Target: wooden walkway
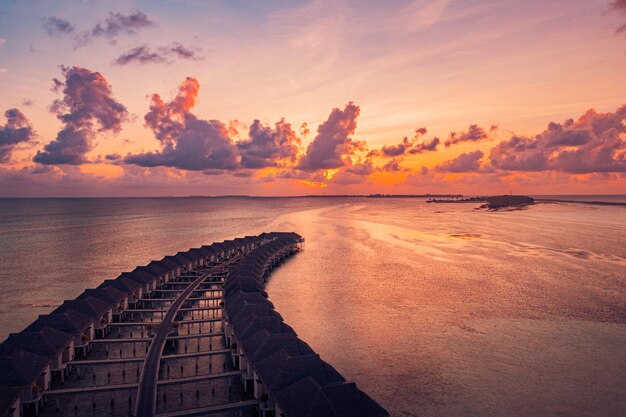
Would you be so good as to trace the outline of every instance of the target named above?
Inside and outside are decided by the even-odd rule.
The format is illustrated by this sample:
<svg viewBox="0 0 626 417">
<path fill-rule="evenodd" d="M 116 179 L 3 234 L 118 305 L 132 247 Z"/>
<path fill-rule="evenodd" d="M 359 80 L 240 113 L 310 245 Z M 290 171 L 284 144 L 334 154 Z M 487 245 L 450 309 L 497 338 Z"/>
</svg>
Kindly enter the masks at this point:
<svg viewBox="0 0 626 417">
<path fill-rule="evenodd" d="M 122 343 L 150 343 L 153 338 L 145 337 L 143 338 L 127 338 L 105 339 L 96 339 L 91 341 L 92 344 Z M 213 332 L 211 333 L 201 333 L 185 335 L 169 336 L 166 338 L 169 340 L 182 340 L 186 339 L 207 338 L 221 336 L 225 334 L 222 332 Z"/>
<path fill-rule="evenodd" d="M 65 396 L 86 393 L 84 394 L 92 393 L 109 392 L 134 389 L 138 388 L 141 383 L 112 384 L 91 386 L 77 387 L 62 389 L 55 389 L 47 390 L 44 394 L 48 397 Z M 240 371 L 231 371 L 211 374 L 197 375 L 187 377 L 173 378 L 157 381 L 155 385 L 164 386 L 191 383 L 239 376 L 244 372 Z"/>
<path fill-rule="evenodd" d="M 197 286 L 207 278 L 209 274 L 205 274 L 199 278 L 185 289 L 171 305 L 165 316 L 162 320 L 158 332 L 153 339 L 143 364 L 137 395 L 135 410 L 135 417 L 150 417 L 154 415 L 156 410 L 157 392 L 157 382 L 159 373 L 161 356 L 166 343 L 168 334 L 175 318 L 179 310 L 183 303 Z"/>
<path fill-rule="evenodd" d="M 227 411 L 234 411 L 250 407 L 255 407 L 259 404 L 259 400 L 248 400 L 246 401 L 232 402 L 213 406 L 173 412 L 156 414 L 156 417 L 197 417 Z"/>
<path fill-rule="evenodd" d="M 110 364 L 119 364 L 136 362 L 140 362 L 144 361 L 145 357 L 129 357 L 125 358 L 82 360 L 77 360 L 69 362 L 70 365 L 75 366 L 109 365 Z M 221 349 L 217 350 L 203 351 L 179 354 L 165 355 L 161 356 L 161 360 L 171 360 L 198 357 L 203 357 L 217 355 L 226 355 L 232 352 L 230 349 Z"/>
<path fill-rule="evenodd" d="M 136 327 L 155 326 L 159 325 L 163 322 L 159 321 L 146 321 L 144 322 L 127 322 L 113 323 L 109 323 L 108 326 L 119 327 L 129 327 L 138 326 Z M 179 321 L 178 323 L 181 324 L 206 323 L 209 322 L 220 322 L 223 320 L 220 318 L 205 318 L 207 319 L 184 320 Z"/>
<path fill-rule="evenodd" d="M 181 290 L 172 290 L 178 293 L 177 298 L 170 303 L 167 310 L 153 309 L 135 310 L 135 312 L 158 313 L 165 313 L 156 329 L 156 334 L 152 339 L 142 366 L 135 405 L 135 417 L 152 417 L 156 414 L 157 394 L 157 386 L 164 385 L 195 382 L 207 379 L 215 379 L 217 374 L 211 374 L 177 379 L 175 383 L 171 379 L 159 381 L 159 372 L 163 351 L 168 340 L 170 340 L 169 332 L 175 319 L 180 313 L 207 310 L 222 310 L 219 306 L 211 307 L 183 308 L 184 303 L 191 298 L 201 298 L 199 293 L 203 293 L 207 291 L 221 291 L 223 282 L 214 282 L 216 269 L 230 266 L 239 261 L 238 256 L 217 267 L 207 270 Z M 180 324 L 190 324 L 219 321 L 223 319 L 214 317 L 210 319 L 186 320 L 177 321 Z M 220 375 L 241 375 L 240 371 L 233 373 L 225 373 Z M 199 335 L 188 335 L 190 339 Z"/>
</svg>

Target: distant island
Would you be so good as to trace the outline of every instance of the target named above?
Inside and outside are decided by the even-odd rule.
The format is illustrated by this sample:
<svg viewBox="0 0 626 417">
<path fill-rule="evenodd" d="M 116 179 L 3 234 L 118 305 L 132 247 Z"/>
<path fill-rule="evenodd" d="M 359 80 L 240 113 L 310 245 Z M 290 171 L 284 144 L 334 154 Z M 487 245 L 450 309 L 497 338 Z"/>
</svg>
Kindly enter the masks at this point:
<svg viewBox="0 0 626 417">
<path fill-rule="evenodd" d="M 512 207 L 522 207 L 535 204 L 535 201 L 532 197 L 520 195 L 500 195 L 498 196 L 481 196 L 466 198 L 457 198 L 443 199 L 439 200 L 434 198 L 427 201 L 429 203 L 486 203 L 479 208 L 485 208 L 491 210 L 497 210 Z"/>
<path fill-rule="evenodd" d="M 440 198 L 444 197 L 450 199 L 461 198 L 464 196 L 461 194 L 403 194 L 370 194 L 365 196 L 369 198 L 435 198 L 439 197 Z"/>
</svg>

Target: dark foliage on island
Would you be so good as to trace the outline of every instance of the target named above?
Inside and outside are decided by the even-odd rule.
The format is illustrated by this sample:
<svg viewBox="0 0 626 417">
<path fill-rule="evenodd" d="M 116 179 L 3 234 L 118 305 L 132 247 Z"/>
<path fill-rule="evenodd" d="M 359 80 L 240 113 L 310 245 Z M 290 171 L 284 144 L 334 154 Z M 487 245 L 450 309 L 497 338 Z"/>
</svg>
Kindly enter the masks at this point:
<svg viewBox="0 0 626 417">
<path fill-rule="evenodd" d="M 480 196 L 461 199 L 447 199 L 443 200 L 433 199 L 427 201 L 430 203 L 487 203 L 480 207 L 492 210 L 496 210 L 511 207 L 521 207 L 531 205 L 535 203 L 535 201 L 532 197 L 520 195 L 501 195 L 497 196 Z"/>
<path fill-rule="evenodd" d="M 365 197 L 372 198 L 427 198 L 444 197 L 453 199 L 456 198 L 461 198 L 464 196 L 460 194 L 401 194 L 370 194 Z"/>
</svg>

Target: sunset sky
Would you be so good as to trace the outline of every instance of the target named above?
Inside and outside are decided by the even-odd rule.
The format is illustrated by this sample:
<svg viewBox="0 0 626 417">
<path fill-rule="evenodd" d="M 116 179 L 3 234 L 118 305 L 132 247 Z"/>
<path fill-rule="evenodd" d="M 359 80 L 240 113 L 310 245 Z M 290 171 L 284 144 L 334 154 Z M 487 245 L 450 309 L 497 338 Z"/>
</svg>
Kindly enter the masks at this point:
<svg viewBox="0 0 626 417">
<path fill-rule="evenodd" d="M 550 194 L 626 194 L 626 0 L 570 0 L 262 1 L 206 1 L 4 0 L 0 6 L 0 196 L 168 196 L 237 194 L 276 195 L 379 193 Z"/>
</svg>

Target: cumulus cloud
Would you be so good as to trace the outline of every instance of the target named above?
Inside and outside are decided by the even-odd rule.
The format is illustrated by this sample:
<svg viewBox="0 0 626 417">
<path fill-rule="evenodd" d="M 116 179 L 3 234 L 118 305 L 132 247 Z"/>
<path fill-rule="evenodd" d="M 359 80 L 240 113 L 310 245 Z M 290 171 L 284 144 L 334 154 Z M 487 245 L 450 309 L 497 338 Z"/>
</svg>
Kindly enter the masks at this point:
<svg viewBox="0 0 626 417">
<path fill-rule="evenodd" d="M 626 141 L 623 137 L 626 133 L 626 104 L 612 113 L 599 113 L 592 109 L 588 111 L 576 121 L 569 119 L 562 123 L 550 123 L 545 131 L 533 137 L 514 136 L 509 140 L 501 142 L 490 151 L 490 162 L 495 168 L 514 171 L 538 171 L 555 170 L 570 173 L 615 172 L 626 172 Z"/>
<path fill-rule="evenodd" d="M 15 108 L 5 111 L 6 122 L 4 126 L 0 126 L 0 164 L 9 161 L 13 148 L 20 143 L 27 143 L 33 141 L 35 137 L 35 134 L 31 124 L 24 114 Z"/>
<path fill-rule="evenodd" d="M 259 120 L 255 120 L 250 127 L 249 132 L 249 139 L 236 143 L 241 156 L 241 166 L 245 168 L 257 168 L 281 166 L 295 162 L 301 145 L 301 141 L 289 123 L 282 119 L 276 123 L 274 128 L 263 126 Z"/>
<path fill-rule="evenodd" d="M 220 121 L 199 119 L 189 111 L 194 107 L 199 88 L 199 82 L 194 78 L 188 77 L 180 86 L 178 95 L 170 103 L 165 103 L 158 94 L 153 94 L 150 109 L 144 118 L 147 127 L 151 129 L 161 144 L 161 151 L 129 155 L 123 160 L 127 163 L 148 167 L 165 166 L 188 170 L 233 169 L 238 167 L 237 148 L 228 135 L 228 127 Z"/>
<path fill-rule="evenodd" d="M 483 151 L 477 150 L 472 152 L 467 153 L 463 153 L 456 158 L 445 162 L 437 166 L 437 170 L 440 171 L 455 173 L 472 172 L 476 172 L 480 171 L 480 159 L 484 156 Z"/>
<path fill-rule="evenodd" d="M 75 30 L 73 26 L 69 21 L 57 17 L 51 16 L 53 17 L 47 17 L 42 19 L 42 26 L 45 31 L 51 36 L 55 36 L 66 35 L 72 34 Z"/>
<path fill-rule="evenodd" d="M 122 54 L 114 60 L 114 64 L 121 65 L 127 65 L 133 63 L 141 64 L 158 63 L 169 63 L 175 58 L 196 61 L 203 58 L 199 56 L 197 51 L 186 47 L 177 42 L 167 46 L 158 47 L 154 49 L 147 45 L 142 45 L 134 48 Z"/>
<path fill-rule="evenodd" d="M 379 168 L 381 169 L 379 170 L 386 172 L 393 172 L 402 171 L 403 169 L 400 165 L 398 160 L 396 159 L 392 159 Z"/>
<path fill-rule="evenodd" d="M 383 145 L 381 148 L 372 150 L 365 156 L 368 161 L 374 158 L 389 158 L 391 159 L 381 165 L 374 167 L 374 171 L 391 172 L 405 171 L 406 169 L 401 167 L 401 163 L 407 155 L 420 154 L 426 152 L 432 152 L 436 151 L 440 143 L 440 139 L 436 137 L 429 139 L 423 138 L 427 133 L 427 129 L 422 127 L 415 130 L 415 134 L 413 138 L 404 137 L 400 143 L 388 145 Z"/>
<path fill-rule="evenodd" d="M 414 144 L 413 148 L 408 152 L 411 154 L 417 154 L 430 151 L 436 151 L 438 146 L 440 143 L 440 138 L 435 137 L 430 140 L 426 140 L 422 142 Z"/>
<path fill-rule="evenodd" d="M 116 133 L 120 131 L 122 123 L 128 119 L 128 113 L 125 107 L 113 98 L 111 86 L 103 75 L 88 68 L 76 67 L 61 67 L 66 81 L 53 80 L 54 85 L 53 90 L 63 92 L 63 98 L 55 100 L 50 107 L 53 112 L 57 113 L 57 118 L 63 122 L 64 126 L 55 139 L 46 145 L 43 151 L 38 151 L 33 160 L 42 164 L 79 164 L 87 162 L 85 155 L 94 148 L 93 144 L 96 133 L 110 131 Z"/>
<path fill-rule="evenodd" d="M 467 131 L 451 132 L 450 136 L 445 142 L 446 147 L 463 142 L 475 142 L 487 139 L 489 138 L 489 134 L 484 128 L 480 127 L 476 124 L 473 124 L 469 126 Z M 497 130 L 497 125 L 492 125 L 489 130 L 489 132 L 493 132 Z"/>
<path fill-rule="evenodd" d="M 146 14 L 140 11 L 135 11 L 127 15 L 120 13 L 115 13 L 111 12 L 105 20 L 97 23 L 94 27 L 87 31 L 82 32 L 77 39 L 77 47 L 85 46 L 95 38 L 106 38 L 112 43 L 116 43 L 119 37 L 125 35 L 136 35 L 138 30 L 154 26 L 155 24 Z"/>
<path fill-rule="evenodd" d="M 344 109 L 334 108 L 326 121 L 318 127 L 317 134 L 313 141 L 308 146 L 305 154 L 301 159 L 298 165 L 299 170 L 312 171 L 323 169 L 332 169 L 344 166 L 349 157 L 357 151 L 365 150 L 365 142 L 353 140 L 350 136 L 355 132 L 360 108 L 352 102 L 349 102 Z"/>
<path fill-rule="evenodd" d="M 368 175 L 374 172 L 374 167 L 371 161 L 367 160 L 363 162 L 355 164 L 345 169 L 345 171 L 354 174 L 364 176 L 364 175 Z"/>
<path fill-rule="evenodd" d="M 416 129 L 414 138 L 410 140 L 405 136 L 400 143 L 391 145 L 385 145 L 381 148 L 370 151 L 367 156 L 370 157 L 374 156 L 395 158 L 410 154 L 417 154 L 430 151 L 436 151 L 437 148 L 440 142 L 439 138 L 435 137 L 429 140 L 423 139 L 423 137 L 427 132 L 427 128 L 421 127 L 423 128 Z"/>
</svg>

